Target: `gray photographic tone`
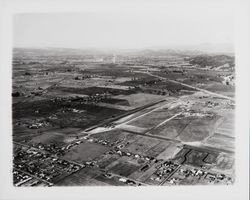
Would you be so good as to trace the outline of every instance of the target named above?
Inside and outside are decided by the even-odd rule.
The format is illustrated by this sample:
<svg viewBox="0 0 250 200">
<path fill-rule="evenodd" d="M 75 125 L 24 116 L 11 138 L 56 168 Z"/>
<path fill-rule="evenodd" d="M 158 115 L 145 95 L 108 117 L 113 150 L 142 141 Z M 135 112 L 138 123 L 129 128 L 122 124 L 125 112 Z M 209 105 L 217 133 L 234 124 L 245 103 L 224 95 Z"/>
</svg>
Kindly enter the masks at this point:
<svg viewBox="0 0 250 200">
<path fill-rule="evenodd" d="M 193 14 L 182 16 L 167 14 L 163 12 L 156 13 L 93 13 L 21 14 L 15 15 L 13 23 L 14 33 L 12 92 L 13 132 L 13 185 L 18 187 L 29 186 L 149 186 L 194 185 L 231 185 L 235 182 L 234 149 L 234 118 L 235 102 L 234 98 L 235 82 L 235 60 L 233 46 L 233 28 L 232 19 L 229 14 L 212 16 L 204 11 L 204 15 L 200 16 Z"/>
</svg>

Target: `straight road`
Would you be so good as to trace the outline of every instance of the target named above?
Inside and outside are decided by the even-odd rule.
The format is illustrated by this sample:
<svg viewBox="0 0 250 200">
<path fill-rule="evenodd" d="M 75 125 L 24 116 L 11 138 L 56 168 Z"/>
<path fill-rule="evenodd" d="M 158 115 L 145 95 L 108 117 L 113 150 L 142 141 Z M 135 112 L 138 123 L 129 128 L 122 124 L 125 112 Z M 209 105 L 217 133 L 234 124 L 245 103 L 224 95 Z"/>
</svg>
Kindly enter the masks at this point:
<svg viewBox="0 0 250 200">
<path fill-rule="evenodd" d="M 161 126 L 167 122 L 175 118 L 183 113 L 184 112 L 180 112 L 167 119 L 162 122 L 155 127 L 156 128 L 157 128 Z"/>
<path fill-rule="evenodd" d="M 105 120 L 105 121 L 93 126 L 88 128 L 84 130 L 84 132 L 88 132 L 94 129 L 99 127 L 103 127 L 104 125 L 109 124 L 115 122 L 120 119 L 128 116 L 132 114 L 137 113 L 140 111 L 142 111 L 153 106 L 163 102 L 165 101 L 164 99 L 162 100 L 148 104 L 144 106 L 137 108 L 126 113 L 118 116 L 114 118 L 113 118 L 110 120 Z"/>
<path fill-rule="evenodd" d="M 43 94 L 45 92 L 46 92 L 51 88 L 52 88 L 63 81 L 67 79 L 69 77 L 65 77 L 63 78 L 49 86 L 48 87 L 41 90 L 39 91 Z M 23 103 L 35 97 L 37 95 L 34 94 L 32 95 L 28 98 L 26 98 L 18 102 L 17 102 L 14 104 L 15 106 L 21 104 L 19 103 Z"/>
<path fill-rule="evenodd" d="M 153 139 L 158 139 L 170 142 L 178 143 L 182 144 L 181 143 L 180 141 L 175 139 L 171 139 L 164 137 L 156 135 L 153 135 L 149 133 L 140 133 L 127 130 L 124 131 L 131 133 L 132 134 L 143 136 L 146 137 L 155 138 Z"/>
<path fill-rule="evenodd" d="M 230 97 L 220 94 L 213 92 L 203 89 L 190 85 L 177 81 L 173 80 L 157 75 L 153 74 L 149 72 L 143 72 L 149 75 L 157 78 L 164 79 L 168 81 L 182 85 L 196 90 L 201 91 L 208 94 L 222 98 L 230 100 L 235 102 L 235 99 L 231 97 Z"/>
<path fill-rule="evenodd" d="M 159 185 L 161 186 L 162 185 L 166 182 L 167 182 L 167 181 L 174 173 L 178 171 L 181 166 L 180 164 L 172 173 L 168 175 L 168 177 L 163 180 Z"/>
<path fill-rule="evenodd" d="M 44 182 L 48 184 L 50 186 L 54 185 L 53 184 L 53 183 L 40 178 L 31 174 L 27 172 L 14 167 L 15 170 L 23 173 L 28 175 L 33 178 L 42 182 Z"/>
<path fill-rule="evenodd" d="M 136 117 L 122 123 L 117 125 L 116 127 L 118 128 L 118 127 L 129 123 L 136 120 L 149 114 L 156 111 L 164 108 L 169 105 L 169 102 L 167 102 L 167 103 L 161 106 L 157 107 L 154 109 L 140 115 Z"/>
<path fill-rule="evenodd" d="M 169 121 L 175 118 L 183 113 L 184 112 L 180 112 L 176 114 L 169 118 L 168 118 L 157 125 L 146 132 L 145 135 L 149 135 L 153 136 L 155 135 L 150 134 L 151 131 L 163 125 Z M 164 138 L 166 137 L 161 137 Z M 166 139 L 168 139 L 167 137 Z"/>
</svg>

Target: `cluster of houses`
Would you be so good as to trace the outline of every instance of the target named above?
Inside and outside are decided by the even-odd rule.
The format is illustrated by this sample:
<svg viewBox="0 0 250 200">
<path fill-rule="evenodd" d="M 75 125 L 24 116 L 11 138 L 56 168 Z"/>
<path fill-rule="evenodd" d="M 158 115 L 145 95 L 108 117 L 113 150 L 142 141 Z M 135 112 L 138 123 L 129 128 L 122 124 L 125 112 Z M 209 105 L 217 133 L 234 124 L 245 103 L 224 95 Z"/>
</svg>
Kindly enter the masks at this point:
<svg viewBox="0 0 250 200">
<path fill-rule="evenodd" d="M 41 180 L 49 184 L 53 184 L 54 180 L 72 173 L 79 170 L 81 166 L 59 158 L 46 152 L 44 148 L 38 149 L 37 149 L 33 147 L 25 147 L 27 148 L 20 147 L 14 154 L 14 169 L 18 170 L 22 172 L 27 175 L 28 174 L 32 175 L 32 177 L 36 177 L 39 180 Z M 14 179 L 18 179 L 22 180 L 19 178 L 23 175 L 19 173 L 14 173 Z"/>
</svg>

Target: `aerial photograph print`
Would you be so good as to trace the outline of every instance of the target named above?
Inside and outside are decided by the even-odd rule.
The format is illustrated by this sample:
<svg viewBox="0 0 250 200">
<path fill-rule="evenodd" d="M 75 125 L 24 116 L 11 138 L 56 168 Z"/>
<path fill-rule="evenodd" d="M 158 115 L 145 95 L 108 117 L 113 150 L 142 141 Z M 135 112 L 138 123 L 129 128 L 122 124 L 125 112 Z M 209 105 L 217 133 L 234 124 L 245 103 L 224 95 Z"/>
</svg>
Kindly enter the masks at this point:
<svg viewBox="0 0 250 200">
<path fill-rule="evenodd" d="M 13 146 L 12 161 L 12 182 L 14 187 L 94 186 L 155 186 L 200 185 L 234 185 L 237 178 L 235 174 L 235 73 L 234 30 L 233 19 L 230 12 L 224 12 L 203 10 L 181 14 L 176 10 L 159 9 L 158 12 L 140 11 L 79 12 L 16 13 L 13 17 L 12 82 L 12 142 Z"/>
</svg>

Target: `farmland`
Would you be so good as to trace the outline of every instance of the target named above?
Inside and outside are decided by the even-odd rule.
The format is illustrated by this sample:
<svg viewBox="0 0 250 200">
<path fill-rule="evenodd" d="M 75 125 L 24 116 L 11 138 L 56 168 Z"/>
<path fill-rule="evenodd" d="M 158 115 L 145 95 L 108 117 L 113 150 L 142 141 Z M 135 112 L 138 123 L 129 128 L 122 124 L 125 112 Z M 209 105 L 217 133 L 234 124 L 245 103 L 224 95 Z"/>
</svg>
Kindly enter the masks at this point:
<svg viewBox="0 0 250 200">
<path fill-rule="evenodd" d="M 130 53 L 120 52 L 114 61 L 112 53 L 98 51 L 94 55 L 93 52 L 76 50 L 36 49 L 13 49 L 13 89 L 12 93 L 13 152 L 13 185 L 18 186 L 132 186 L 157 185 L 186 185 L 233 184 L 235 179 L 234 170 L 234 143 L 235 139 L 234 126 L 234 111 L 235 107 L 234 94 L 234 57 L 222 55 L 198 55 L 165 51 L 161 52 L 154 51 L 136 52 Z"/>
</svg>

